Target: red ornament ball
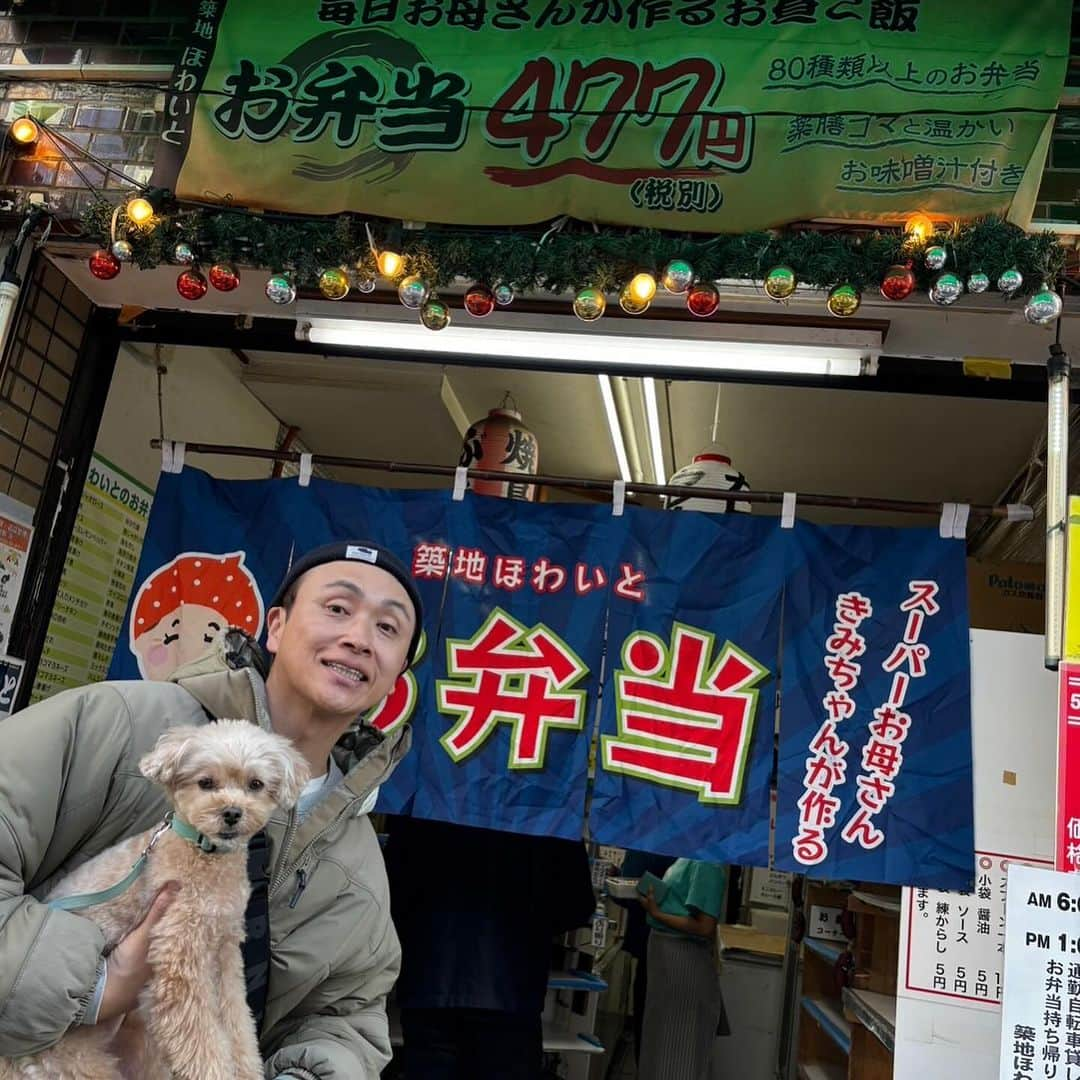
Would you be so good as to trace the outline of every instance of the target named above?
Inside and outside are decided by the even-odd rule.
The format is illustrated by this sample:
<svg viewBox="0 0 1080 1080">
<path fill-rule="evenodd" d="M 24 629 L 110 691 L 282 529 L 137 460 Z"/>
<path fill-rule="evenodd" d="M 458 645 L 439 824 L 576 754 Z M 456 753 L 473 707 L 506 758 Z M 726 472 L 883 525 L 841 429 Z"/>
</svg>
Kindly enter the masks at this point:
<svg viewBox="0 0 1080 1080">
<path fill-rule="evenodd" d="M 889 267 L 881 284 L 881 294 L 887 299 L 893 301 L 903 300 L 913 292 L 916 286 L 916 279 L 911 267 L 897 264 Z"/>
<path fill-rule="evenodd" d="M 698 317 L 705 318 L 712 316 L 717 310 L 719 305 L 719 293 L 711 284 L 697 283 L 692 287 L 687 295 L 687 307 L 692 314 Z"/>
<path fill-rule="evenodd" d="M 200 272 L 189 269 L 182 272 L 177 279 L 177 291 L 185 299 L 191 301 L 198 300 L 205 296 L 208 287 L 206 278 Z"/>
<path fill-rule="evenodd" d="M 239 276 L 236 270 L 230 265 L 226 263 L 216 263 L 210 269 L 208 275 L 210 284 L 216 289 L 223 292 L 233 291 L 239 284 Z"/>
<path fill-rule="evenodd" d="M 496 304 L 495 296 L 491 289 L 481 285 L 474 285 L 468 289 L 464 296 L 464 306 L 468 313 L 477 318 L 484 318 L 491 314 Z"/>
<path fill-rule="evenodd" d="M 101 280 L 110 280 L 116 277 L 121 271 L 121 263 L 110 251 L 103 249 L 98 249 L 91 256 L 88 263 L 91 274 Z"/>
</svg>

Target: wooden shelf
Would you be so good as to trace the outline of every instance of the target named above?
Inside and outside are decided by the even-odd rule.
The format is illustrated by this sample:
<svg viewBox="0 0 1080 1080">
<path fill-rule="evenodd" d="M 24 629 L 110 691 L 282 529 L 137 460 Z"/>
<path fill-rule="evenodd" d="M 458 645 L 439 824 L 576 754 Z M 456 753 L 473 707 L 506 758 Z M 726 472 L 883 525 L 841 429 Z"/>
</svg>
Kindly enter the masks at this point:
<svg viewBox="0 0 1080 1080">
<path fill-rule="evenodd" d="M 896 1000 L 893 996 L 864 990 L 845 988 L 843 992 L 844 1011 L 874 1035 L 886 1050 L 892 1052 L 894 1048 L 896 1005 Z"/>
<path fill-rule="evenodd" d="M 802 940 L 804 947 L 829 962 L 835 964 L 845 950 L 840 944 L 830 941 L 806 937 Z"/>
<path fill-rule="evenodd" d="M 798 1080 L 848 1080 L 847 1070 L 843 1066 L 820 1063 L 811 1063 L 798 1065 Z"/>
<path fill-rule="evenodd" d="M 801 1000 L 802 1009 L 811 1016 L 840 1051 L 846 1055 L 850 1053 L 852 1033 L 851 1025 L 832 1001 L 821 998 L 803 996 Z"/>
</svg>

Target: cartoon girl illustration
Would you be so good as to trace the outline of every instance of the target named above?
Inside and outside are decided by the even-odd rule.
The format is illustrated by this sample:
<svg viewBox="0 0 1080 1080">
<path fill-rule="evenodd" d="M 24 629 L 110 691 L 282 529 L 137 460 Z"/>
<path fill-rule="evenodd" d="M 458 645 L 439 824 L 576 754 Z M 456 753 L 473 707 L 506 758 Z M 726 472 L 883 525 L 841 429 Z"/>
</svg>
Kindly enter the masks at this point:
<svg viewBox="0 0 1080 1080">
<path fill-rule="evenodd" d="M 223 555 L 201 552 L 185 552 L 152 573 L 140 588 L 132 608 L 129 641 L 142 677 L 149 680 L 164 681 L 178 668 L 204 654 L 218 636 L 233 626 L 256 638 L 261 632 L 264 614 L 263 602 L 254 578 L 243 564 L 245 552 L 239 551 Z"/>
</svg>

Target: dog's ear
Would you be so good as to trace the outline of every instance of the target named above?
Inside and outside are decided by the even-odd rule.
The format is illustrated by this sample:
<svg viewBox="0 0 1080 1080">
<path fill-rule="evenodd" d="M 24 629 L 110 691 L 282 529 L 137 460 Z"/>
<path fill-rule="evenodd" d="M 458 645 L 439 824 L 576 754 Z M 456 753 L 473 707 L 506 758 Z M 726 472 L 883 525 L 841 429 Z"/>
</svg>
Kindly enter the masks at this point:
<svg viewBox="0 0 1080 1080">
<path fill-rule="evenodd" d="M 279 758 L 279 773 L 275 787 L 276 802 L 284 809 L 291 809 L 297 801 L 301 792 L 311 777 L 311 770 L 306 760 L 287 739 L 282 738 Z"/>
<path fill-rule="evenodd" d="M 199 735 L 199 728 L 192 726 L 179 726 L 167 730 L 158 740 L 153 750 L 143 756 L 140 760 L 140 771 L 148 778 L 167 787 L 174 783 L 179 772 L 180 765 L 191 743 Z"/>
</svg>

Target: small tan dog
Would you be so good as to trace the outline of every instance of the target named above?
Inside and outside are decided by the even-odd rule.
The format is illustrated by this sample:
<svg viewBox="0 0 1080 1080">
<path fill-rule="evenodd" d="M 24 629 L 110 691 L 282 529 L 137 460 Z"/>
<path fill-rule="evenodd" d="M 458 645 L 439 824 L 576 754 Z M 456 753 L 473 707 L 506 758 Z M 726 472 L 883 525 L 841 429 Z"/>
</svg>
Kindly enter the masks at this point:
<svg viewBox="0 0 1080 1080">
<path fill-rule="evenodd" d="M 292 807 L 309 777 L 308 765 L 288 740 L 244 721 L 230 720 L 168 730 L 140 763 L 141 773 L 165 787 L 175 811 L 165 823 L 112 847 L 80 867 L 54 889 L 45 902 L 106 890 L 124 879 L 142 853 L 148 855 L 144 870 L 119 897 L 86 909 L 86 915 L 100 926 L 110 949 L 143 919 L 159 889 L 171 880 L 182 883 L 176 898 L 153 930 L 149 952 L 152 975 L 141 997 L 137 1016 L 124 1023 L 124 1062 L 110 1048 L 118 1023 L 73 1028 L 58 1044 L 34 1056 L 0 1060 L 0 1080 L 116 1080 L 123 1076 L 185 1080 L 261 1080 L 264 1073 L 253 1019 L 247 1005 L 241 946 L 245 933 L 245 912 L 250 890 L 247 874 L 247 841 L 264 826 L 275 806 Z M 132 1029 L 142 1045 L 133 1061 L 130 1048 Z"/>
</svg>

